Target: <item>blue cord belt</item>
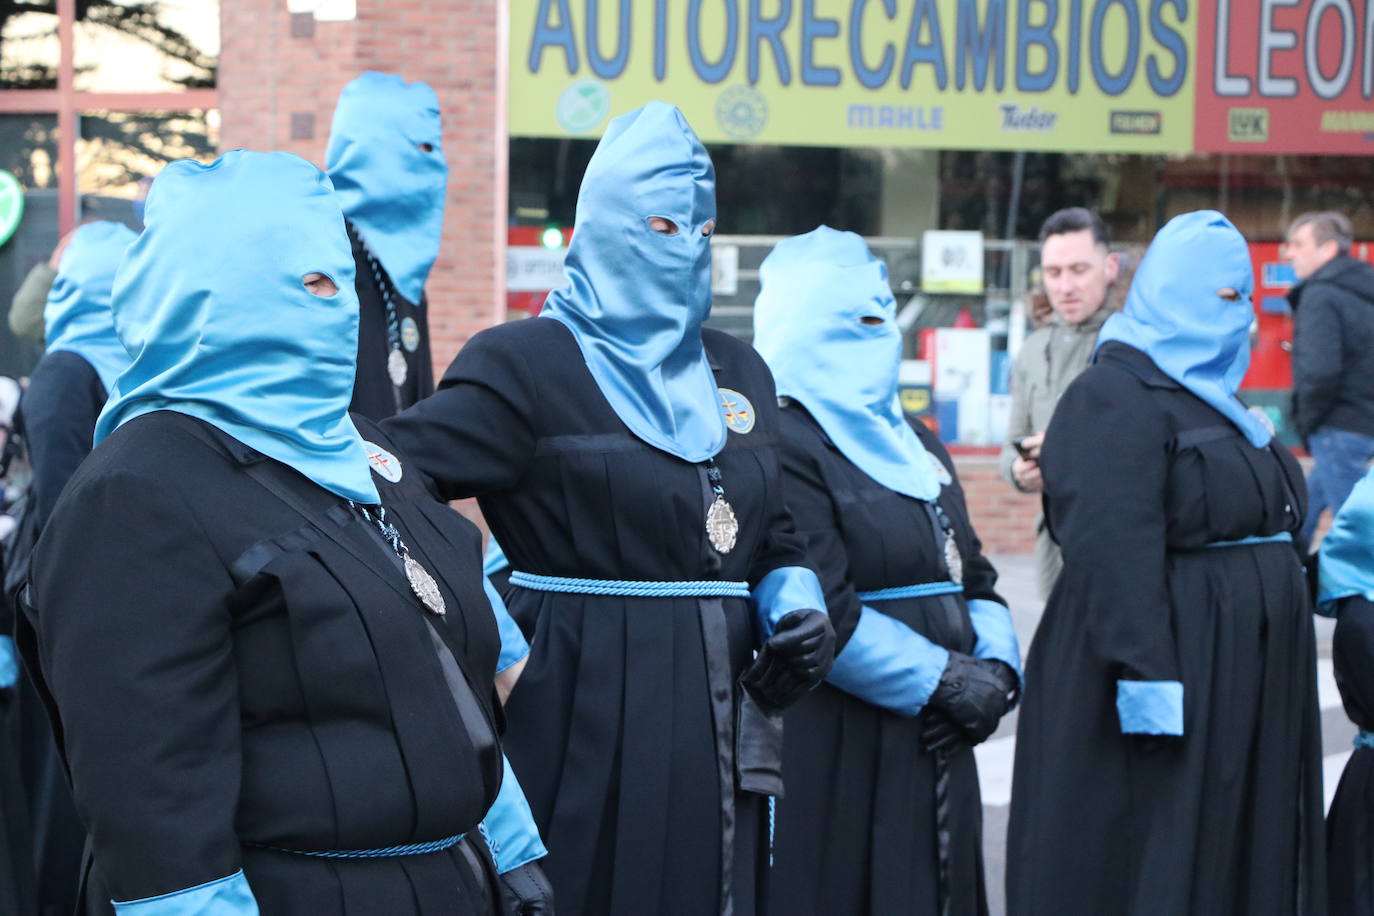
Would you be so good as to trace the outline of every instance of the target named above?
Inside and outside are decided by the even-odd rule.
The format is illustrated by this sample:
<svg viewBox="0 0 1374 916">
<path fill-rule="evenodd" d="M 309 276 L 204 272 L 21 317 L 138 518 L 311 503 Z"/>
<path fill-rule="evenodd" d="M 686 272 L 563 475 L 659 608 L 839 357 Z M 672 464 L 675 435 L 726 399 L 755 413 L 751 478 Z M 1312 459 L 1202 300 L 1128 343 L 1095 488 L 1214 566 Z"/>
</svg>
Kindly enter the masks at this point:
<svg viewBox="0 0 1374 916">
<path fill-rule="evenodd" d="M 963 593 L 963 585 L 950 581 L 940 581 L 861 592 L 856 595 L 862 601 L 877 601 L 936 596 Z"/>
<path fill-rule="evenodd" d="M 1285 542 L 1292 543 L 1292 533 L 1284 531 L 1274 535 L 1250 537 L 1238 540 L 1212 542 L 1204 545 L 1207 549 L 1254 545 L 1268 543 L 1280 543 Z"/>
<path fill-rule="evenodd" d="M 748 582 L 719 580 L 683 581 L 614 580 L 549 576 L 515 571 L 510 576 L 510 584 L 528 589 L 560 593 L 641 597 L 750 597 L 750 590 Z"/>
<path fill-rule="evenodd" d="M 1374 748 L 1374 732 L 1370 732 L 1360 728 L 1353 741 L 1355 748 Z"/>
<path fill-rule="evenodd" d="M 443 839 L 422 843 L 370 849 L 311 851 L 287 849 L 263 844 L 248 844 L 262 848 L 295 855 L 326 858 L 350 859 L 389 858 L 424 854 L 442 851 L 454 847 L 464 838 L 464 834 L 458 834 Z"/>
</svg>

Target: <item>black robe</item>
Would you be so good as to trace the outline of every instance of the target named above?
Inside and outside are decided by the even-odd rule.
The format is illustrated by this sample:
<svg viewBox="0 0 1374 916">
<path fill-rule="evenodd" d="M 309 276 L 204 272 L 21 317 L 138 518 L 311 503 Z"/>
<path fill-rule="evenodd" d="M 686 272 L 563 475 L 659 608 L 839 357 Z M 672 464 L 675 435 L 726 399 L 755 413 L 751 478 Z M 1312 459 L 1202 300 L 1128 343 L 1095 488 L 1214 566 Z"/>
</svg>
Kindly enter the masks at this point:
<svg viewBox="0 0 1374 916">
<path fill-rule="evenodd" d="M 777 916 L 805 913 L 850 914 L 939 913 L 935 758 L 919 746 L 926 716 L 901 717 L 825 683 L 786 712 L 783 798 L 777 804 L 775 862 L 770 881 L 769 912 Z M 803 406 L 792 402 L 781 410 L 787 502 L 825 588 L 828 607 L 839 637 L 837 656 L 857 623 L 861 604 L 857 592 L 946 580 L 943 550 L 924 503 L 884 487 L 846 459 Z M 949 755 L 948 824 L 950 835 L 950 916 L 987 913 L 982 862 L 982 811 L 973 748 L 963 745 Z M 951 475 L 938 500 L 952 524 L 963 559 L 964 597 L 1002 601 L 994 591 L 996 572 L 980 550 L 950 458 L 938 439 L 921 424 L 913 424 L 927 451 L 941 461 Z M 975 637 L 964 600 L 955 595 L 867 602 L 876 610 L 900 620 L 931 641 L 952 651 L 972 653 Z"/>
<path fill-rule="evenodd" d="M 397 557 L 378 532 L 333 494 L 197 419 L 161 410 L 125 423 L 95 450 L 68 485 L 33 555 L 31 599 L 19 643 L 55 718 L 79 809 L 92 835 L 93 863 L 84 894 L 89 912 L 109 912 L 105 899 L 138 900 L 193 887 L 243 870 L 263 914 L 488 914 L 487 887 L 458 848 L 400 858 L 314 858 L 299 851 L 374 849 L 427 842 L 473 831 L 494 798 L 502 775 L 492 686 L 499 641 L 480 575 L 479 534 L 469 522 L 432 501 L 414 473 L 376 486 L 412 554 L 437 577 L 449 608 L 445 618 L 430 616 L 411 592 Z M 358 418 L 363 436 L 387 449 L 380 432 Z"/>
<path fill-rule="evenodd" d="M 733 790 L 731 687 L 751 656 L 756 637 L 750 607 L 743 599 L 597 597 L 510 588 L 509 609 L 531 640 L 529 662 L 505 707 L 510 724 L 506 747 L 550 852 L 545 862 L 561 914 L 713 914 L 722 911 L 722 895 L 730 894 L 736 916 L 756 912 L 760 798 Z M 775 568 L 805 565 L 804 552 L 783 506 L 775 393 L 770 373 L 752 348 L 717 331 L 702 332 L 718 385 L 740 392 L 751 402 L 757 420 L 751 433 L 731 433 L 717 460 L 725 493 L 740 521 L 739 542 L 723 556 L 707 542 L 703 523 L 711 495 L 705 469 L 647 445 L 631 433 L 597 388 L 571 332 L 554 318 L 536 318 L 484 330 L 465 346 L 431 397 L 382 425 L 431 479 L 444 500 L 474 495 L 515 570 L 538 574 L 616 580 L 757 580 Z"/>
<path fill-rule="evenodd" d="M 95 424 L 109 396 L 95 369 L 83 356 L 69 350 L 46 353 L 35 369 L 21 405 L 32 473 L 28 511 L 34 512 L 35 533 L 40 533 L 68 480 L 91 450 Z"/>
<path fill-rule="evenodd" d="M 1294 545 L 1278 542 L 1207 549 L 1206 544 L 1298 531 L 1304 513 L 1305 487 L 1297 461 L 1278 443 L 1255 449 L 1228 419 L 1162 373 L 1145 353 L 1113 341 L 1063 395 L 1041 452 L 1047 519 L 1066 561 L 1029 653 L 1015 762 L 1008 856 L 1008 914 L 1206 914 L 1210 916 L 1318 916 L 1326 912 L 1322 831 L 1322 768 L 1312 621 L 1303 571 Z M 1117 680 L 1182 682 L 1183 737 L 1122 735 L 1116 705 Z"/>
<path fill-rule="evenodd" d="M 44 706 L 28 677 L 22 675 L 1 714 L 8 740 L 0 756 L 6 787 L 0 790 L 0 805 L 9 828 L 3 841 L 11 853 L 4 861 L 14 862 L 14 878 L 0 877 L 0 902 L 14 901 L 13 908 L 0 907 L 0 911 L 69 916 L 76 902 L 85 830 L 78 819 Z M 19 409 L 31 466 L 30 486 L 6 562 L 6 581 L 15 584 L 5 595 L 3 633 L 14 635 L 14 591 L 27 576 L 30 553 L 68 480 L 91 450 L 94 426 L 108 394 L 92 364 L 75 352 L 61 350 L 45 353 L 35 368 Z"/>
<path fill-rule="evenodd" d="M 422 294 L 419 304 L 412 303 L 394 289 L 384 267 L 377 263 L 379 277 L 375 276 L 365 246 L 350 222 L 348 228 L 355 264 L 357 293 L 360 307 L 357 370 L 351 410 L 373 420 L 380 420 L 410 406 L 434 391 L 434 383 L 426 297 Z M 384 285 L 395 310 L 396 340 L 406 365 L 406 379 L 400 387 L 393 384 L 388 367 L 393 344 L 386 296 L 382 293 Z"/>
<path fill-rule="evenodd" d="M 1327 826 L 1330 904 L 1332 913 L 1366 916 L 1374 912 L 1374 748 L 1357 745 L 1343 771 L 1328 815 Z M 1336 679 L 1347 715 L 1362 731 L 1374 732 L 1374 638 L 1374 602 L 1358 596 L 1346 599 L 1341 604 L 1333 641 L 1333 660 Z"/>
</svg>

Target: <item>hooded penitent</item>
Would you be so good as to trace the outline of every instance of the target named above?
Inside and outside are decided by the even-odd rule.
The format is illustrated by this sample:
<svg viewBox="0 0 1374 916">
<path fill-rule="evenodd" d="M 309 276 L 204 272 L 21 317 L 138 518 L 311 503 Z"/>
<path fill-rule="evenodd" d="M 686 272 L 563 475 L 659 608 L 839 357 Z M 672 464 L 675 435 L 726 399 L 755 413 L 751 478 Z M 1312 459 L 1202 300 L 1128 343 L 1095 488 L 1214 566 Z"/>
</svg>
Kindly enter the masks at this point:
<svg viewBox="0 0 1374 916">
<path fill-rule="evenodd" d="M 1335 603 L 1344 598 L 1359 596 L 1374 602 L 1374 471 L 1370 471 L 1356 485 L 1336 515 L 1329 532 L 1322 541 L 1320 548 L 1318 608 L 1322 613 L 1332 613 Z"/>
<path fill-rule="evenodd" d="M 1235 395 L 1250 361 L 1249 334 L 1254 317 L 1251 305 L 1253 271 L 1245 239 L 1223 214 L 1206 209 L 1175 217 L 1155 236 L 1133 280 L 1124 311 L 1108 319 L 1099 336 L 1099 345 L 1115 339 L 1145 352 L 1161 371 L 1230 419 L 1256 447 L 1266 446 L 1272 437 L 1272 430 L 1241 403 Z M 1224 299 L 1218 292 L 1228 288 L 1239 294 L 1236 299 Z"/>
<path fill-rule="evenodd" d="M 111 293 L 120 259 L 137 234 L 121 223 L 102 221 L 85 224 L 78 228 L 62 254 L 57 275 L 47 299 L 44 316 L 47 352 L 69 351 L 80 355 L 94 368 L 108 393 L 116 378 L 129 365 L 129 356 L 116 334 L 111 310 Z"/>
<path fill-rule="evenodd" d="M 427 83 L 409 83 L 397 75 L 367 71 L 345 86 L 337 103 L 325 157 L 326 168 L 345 214 L 387 273 L 396 290 L 409 301 L 418 305 L 430 269 L 440 248 L 448 170 L 441 145 L 440 111 L 437 96 Z"/>
<path fill-rule="evenodd" d="M 353 260 L 339 205 L 326 175 L 295 155 L 235 150 L 207 165 L 185 159 L 169 164 L 157 178 L 147 200 L 145 230 L 128 251 L 116 277 L 113 300 L 116 330 L 133 361 L 116 385 L 95 429 L 97 443 L 126 421 L 155 410 L 174 410 L 203 420 L 341 496 L 367 503 L 379 502 L 362 441 L 348 414 L 354 383 L 358 317 Z M 311 272 L 326 275 L 339 287 L 328 299 L 311 294 L 301 282 Z"/>
<path fill-rule="evenodd" d="M 845 457 L 879 483 L 897 492 L 926 501 L 938 497 L 941 487 L 937 465 L 906 420 L 898 400 L 898 375 L 901 353 L 901 333 L 895 322 L 896 306 L 888 281 L 886 266 L 873 256 L 860 236 L 822 226 L 809 233 L 780 241 L 760 267 L 761 290 L 754 309 L 755 345 L 773 372 L 779 395 L 792 398 L 806 408 Z"/>
<path fill-rule="evenodd" d="M 540 315 L 556 319 L 571 329 L 599 389 L 629 429 L 648 444 L 693 463 L 710 459 L 723 447 L 727 435 L 717 388 L 701 340 L 701 327 L 711 309 L 709 232 L 715 220 L 714 171 L 709 155 L 677 108 L 658 101 L 612 120 L 589 164 L 580 189 L 574 233 L 564 265 L 569 285 L 551 293 Z M 654 231 L 647 221 L 653 216 L 670 221 L 677 230 L 668 236 Z"/>
</svg>

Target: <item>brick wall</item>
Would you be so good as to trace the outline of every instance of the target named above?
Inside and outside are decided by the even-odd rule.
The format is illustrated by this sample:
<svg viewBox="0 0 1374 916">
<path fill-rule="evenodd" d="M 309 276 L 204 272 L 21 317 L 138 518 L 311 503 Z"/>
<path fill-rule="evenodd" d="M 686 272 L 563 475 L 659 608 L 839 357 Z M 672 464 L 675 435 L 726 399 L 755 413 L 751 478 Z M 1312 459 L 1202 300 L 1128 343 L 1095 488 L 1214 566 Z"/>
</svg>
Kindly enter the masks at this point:
<svg viewBox="0 0 1374 916">
<path fill-rule="evenodd" d="M 219 75 L 222 147 L 290 151 L 321 165 L 335 103 L 342 86 L 365 69 L 375 69 L 429 82 L 438 94 L 443 112 L 445 150 L 450 170 L 443 245 L 427 286 L 434 366 L 440 373 L 471 334 L 503 319 L 506 204 L 506 159 L 504 79 L 506 32 L 500 0 L 358 0 L 356 20 L 318 22 L 311 13 L 289 13 L 286 0 L 234 0 L 221 3 L 221 63 Z"/>
<path fill-rule="evenodd" d="M 1000 475 L 996 455 L 955 455 L 955 463 L 973 522 L 986 554 L 1021 554 L 1033 552 L 1035 539 L 1034 522 L 1040 508 L 1040 497 L 1018 493 L 1012 489 Z"/>
</svg>

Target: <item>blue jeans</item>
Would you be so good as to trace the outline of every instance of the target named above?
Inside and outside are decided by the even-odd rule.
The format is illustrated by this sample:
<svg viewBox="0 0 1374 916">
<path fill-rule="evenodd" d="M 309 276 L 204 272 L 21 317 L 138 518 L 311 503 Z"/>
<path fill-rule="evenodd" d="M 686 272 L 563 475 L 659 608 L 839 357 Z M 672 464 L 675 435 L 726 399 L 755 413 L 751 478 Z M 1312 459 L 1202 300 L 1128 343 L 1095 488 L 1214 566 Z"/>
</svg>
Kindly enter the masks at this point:
<svg viewBox="0 0 1374 916">
<path fill-rule="evenodd" d="M 1329 427 L 1321 427 L 1309 436 L 1308 443 L 1315 465 L 1308 478 L 1309 504 L 1302 531 L 1306 540 L 1310 543 L 1323 510 L 1329 508 L 1333 515 L 1340 509 L 1355 485 L 1366 473 L 1374 456 L 1374 437 Z"/>
</svg>

